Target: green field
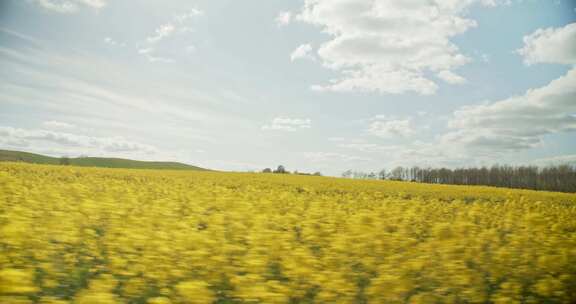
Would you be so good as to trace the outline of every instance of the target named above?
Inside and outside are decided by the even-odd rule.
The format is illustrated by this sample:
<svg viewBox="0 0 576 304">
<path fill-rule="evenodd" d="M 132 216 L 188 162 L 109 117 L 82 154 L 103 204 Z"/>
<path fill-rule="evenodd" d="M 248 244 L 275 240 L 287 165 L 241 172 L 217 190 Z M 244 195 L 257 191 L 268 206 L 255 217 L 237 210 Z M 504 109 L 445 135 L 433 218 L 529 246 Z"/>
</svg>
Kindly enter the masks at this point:
<svg viewBox="0 0 576 304">
<path fill-rule="evenodd" d="M 146 169 L 159 169 L 182 170 L 194 170 L 205 171 L 206 169 L 190 165 L 177 162 L 143 161 L 115 158 L 89 157 L 79 157 L 77 158 L 69 158 L 69 164 L 73 166 L 90 167 L 117 168 Z M 53 157 L 26 152 L 4 150 L 0 150 L 0 161 L 21 162 L 39 164 L 44 164 L 57 165 L 61 164 L 62 159 L 57 157 Z"/>
</svg>

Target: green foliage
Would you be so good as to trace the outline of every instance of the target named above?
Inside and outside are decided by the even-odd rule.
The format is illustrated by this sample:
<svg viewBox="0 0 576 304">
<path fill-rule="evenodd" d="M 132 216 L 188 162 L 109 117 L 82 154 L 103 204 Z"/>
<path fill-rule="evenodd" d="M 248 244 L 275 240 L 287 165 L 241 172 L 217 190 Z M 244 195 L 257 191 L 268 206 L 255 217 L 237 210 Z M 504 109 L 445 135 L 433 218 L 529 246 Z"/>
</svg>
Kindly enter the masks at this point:
<svg viewBox="0 0 576 304">
<path fill-rule="evenodd" d="M 133 169 L 153 169 L 184 170 L 190 170 L 207 171 L 207 169 L 181 163 L 173 162 L 141 161 L 117 158 L 86 157 L 70 158 L 66 157 L 60 158 L 46 156 L 32 153 L 17 151 L 0 150 L 0 161 L 33 163 L 36 164 L 63 165 L 68 165 L 86 167 L 122 168 Z"/>
</svg>

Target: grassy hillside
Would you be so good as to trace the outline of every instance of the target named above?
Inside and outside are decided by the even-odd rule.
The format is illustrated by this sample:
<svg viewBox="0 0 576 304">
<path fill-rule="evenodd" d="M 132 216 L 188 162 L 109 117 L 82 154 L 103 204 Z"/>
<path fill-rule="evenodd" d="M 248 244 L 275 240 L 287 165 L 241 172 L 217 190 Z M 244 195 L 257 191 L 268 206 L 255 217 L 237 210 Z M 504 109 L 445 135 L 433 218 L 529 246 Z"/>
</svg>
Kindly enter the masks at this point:
<svg viewBox="0 0 576 304">
<path fill-rule="evenodd" d="M 117 158 L 85 157 L 80 157 L 78 158 L 70 158 L 69 163 L 74 166 L 91 167 L 122 168 L 145 169 L 158 169 L 181 170 L 208 170 L 203 168 L 176 162 L 141 161 Z M 3 150 L 0 150 L 0 161 L 19 162 L 42 164 L 49 164 L 56 165 L 60 164 L 60 158 L 41 155 L 27 152 Z"/>
<path fill-rule="evenodd" d="M 59 164 L 59 159 L 57 158 L 31 153 L 18 151 L 0 150 L 0 161 L 21 162 L 41 164 Z"/>
</svg>

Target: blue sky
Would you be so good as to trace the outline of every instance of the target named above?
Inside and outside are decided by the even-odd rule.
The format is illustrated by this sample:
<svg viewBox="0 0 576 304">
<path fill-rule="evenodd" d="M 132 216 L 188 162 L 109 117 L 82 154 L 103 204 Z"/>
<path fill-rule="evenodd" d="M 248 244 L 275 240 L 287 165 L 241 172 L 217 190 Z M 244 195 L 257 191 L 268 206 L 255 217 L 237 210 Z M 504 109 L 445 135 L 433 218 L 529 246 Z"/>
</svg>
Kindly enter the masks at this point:
<svg viewBox="0 0 576 304">
<path fill-rule="evenodd" d="M 35 152 L 58 156 L 112 156 L 148 160 L 174 160 L 222 170 L 257 170 L 282 164 L 291 170 L 318 171 L 335 176 L 346 169 L 375 170 L 402 165 L 437 166 L 467 166 L 499 164 L 542 164 L 576 161 L 576 14 L 574 1 L 514 0 L 385 0 L 226 1 L 78 0 L 4 0 L 0 5 L 0 148 Z"/>
</svg>

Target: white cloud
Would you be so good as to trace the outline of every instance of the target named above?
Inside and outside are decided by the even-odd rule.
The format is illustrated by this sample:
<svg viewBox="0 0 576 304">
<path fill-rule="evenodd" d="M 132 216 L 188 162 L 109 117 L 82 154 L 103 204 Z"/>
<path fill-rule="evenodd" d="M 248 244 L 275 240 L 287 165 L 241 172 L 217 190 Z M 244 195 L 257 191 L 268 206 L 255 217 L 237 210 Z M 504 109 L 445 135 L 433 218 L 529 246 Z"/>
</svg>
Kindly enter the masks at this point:
<svg viewBox="0 0 576 304">
<path fill-rule="evenodd" d="M 460 34 L 475 26 L 475 21 L 464 17 L 468 8 L 476 2 L 490 7 L 503 1 L 419 1 L 393 0 L 383 1 L 361 0 L 305 0 L 303 7 L 295 19 L 318 27 L 331 38 L 320 46 L 318 54 L 323 66 L 340 72 L 341 77 L 333 79 L 327 84 L 311 86 L 314 89 L 324 91 L 371 91 L 390 94 L 413 92 L 424 95 L 436 93 L 437 84 L 427 76 L 429 72 L 446 74 L 471 60 L 461 53 L 457 46 L 449 40 L 454 36 Z M 450 77 L 453 82 L 457 77 Z"/>
<path fill-rule="evenodd" d="M 207 160 L 201 161 L 196 164 L 205 168 L 209 168 L 214 170 L 218 170 L 238 172 L 258 172 L 267 166 L 258 163 L 243 161 L 235 161 L 216 159 L 211 160 Z M 193 161 L 198 162 L 197 159 Z"/>
<path fill-rule="evenodd" d="M 194 45 L 190 45 L 185 48 L 185 49 L 188 54 L 191 54 L 196 52 L 196 47 Z"/>
<path fill-rule="evenodd" d="M 277 16 L 275 20 L 276 24 L 279 26 L 283 26 L 287 25 L 291 22 L 292 18 L 292 13 L 290 12 L 280 12 Z"/>
<path fill-rule="evenodd" d="M 43 122 L 43 126 L 47 128 L 54 129 L 70 129 L 75 128 L 75 125 L 69 123 L 57 121 L 52 121 L 47 121 Z"/>
<path fill-rule="evenodd" d="M 459 75 L 454 73 L 454 72 L 447 70 L 443 70 L 437 74 L 439 78 L 450 84 L 462 84 L 466 83 L 466 79 Z"/>
<path fill-rule="evenodd" d="M 82 7 L 86 7 L 98 10 L 107 5 L 107 1 L 103 0 L 33 0 L 35 3 L 45 9 L 60 13 L 73 13 L 77 11 Z"/>
<path fill-rule="evenodd" d="M 314 58 L 310 53 L 312 50 L 312 46 L 309 44 L 302 44 L 293 51 L 290 56 L 290 61 L 294 61 L 298 59 L 309 59 L 314 60 Z"/>
<path fill-rule="evenodd" d="M 516 51 L 524 57 L 524 63 L 528 65 L 539 63 L 549 63 L 572 64 L 576 64 L 576 23 L 572 23 L 560 28 L 555 28 L 539 29 L 523 38 L 524 42 L 524 47 Z"/>
<path fill-rule="evenodd" d="M 483 154 L 523 150 L 533 148 L 542 145 L 544 136 L 562 132 L 576 131 L 576 68 L 572 68 L 563 76 L 552 81 L 546 86 L 526 91 L 523 95 L 514 96 L 501 100 L 480 105 L 466 106 L 456 110 L 448 125 L 453 131 L 443 135 L 440 139 L 440 144 L 462 147 L 471 153 L 478 153 Z M 543 63 L 557 63 L 572 64 L 576 63 L 576 22 L 561 28 L 538 29 L 533 33 L 524 37 L 524 47 L 517 52 L 523 56 L 526 64 Z"/>
<path fill-rule="evenodd" d="M 547 135 L 576 131 L 576 66 L 564 75 L 539 88 L 527 90 L 524 94 L 478 105 L 465 106 L 455 111 L 448 123 L 449 131 L 426 143 L 416 142 L 405 145 L 387 146 L 371 143 L 341 143 L 338 147 L 350 149 L 365 153 L 385 154 L 388 165 L 399 165 L 442 166 L 455 167 L 465 165 L 487 165 L 503 159 L 510 152 L 530 149 L 542 146 Z M 571 58 L 558 56 L 560 48 L 569 44 L 573 36 L 556 34 L 566 29 L 555 29 L 553 34 L 546 37 L 557 36 L 553 43 L 545 44 L 539 39 L 524 39 L 527 45 L 524 50 L 539 50 L 533 53 L 527 52 L 523 54 L 533 62 L 547 62 L 570 63 Z M 414 132 L 413 128 L 409 128 L 410 119 L 399 119 L 380 115 L 368 120 L 371 122 L 369 132 L 386 136 L 393 134 L 402 134 L 405 129 L 405 136 Z M 557 157 L 535 160 L 538 164 L 574 162 L 574 155 L 565 155 Z M 533 34 L 528 37 L 539 37 L 540 34 Z M 534 33 L 544 33 L 541 29 Z M 557 37 L 562 37 L 567 41 L 562 41 Z M 554 48 L 551 52 L 545 48 Z M 530 54 L 541 54 L 534 57 Z"/>
<path fill-rule="evenodd" d="M 159 52 L 161 42 L 180 33 L 180 35 L 195 32 L 190 22 L 196 17 L 204 15 L 204 12 L 195 8 L 193 8 L 184 13 L 174 15 L 170 21 L 161 25 L 153 31 L 155 32 L 146 38 L 145 42 L 148 46 L 143 47 L 138 50 L 138 53 L 146 57 L 151 62 L 155 62 L 170 63 L 174 62 L 174 59 L 163 56 L 154 55 Z M 196 48 L 191 45 L 189 45 L 183 48 L 185 52 L 189 54 L 195 52 Z"/>
<path fill-rule="evenodd" d="M 157 62 L 166 63 L 170 63 L 174 62 L 174 60 L 170 58 L 153 55 L 155 50 L 152 48 L 144 48 L 138 50 L 138 53 L 144 56 L 148 59 L 148 61 L 153 63 Z"/>
<path fill-rule="evenodd" d="M 164 24 L 155 30 L 154 34 L 146 39 L 148 43 L 156 43 L 168 37 L 174 33 L 176 29 L 176 28 L 173 24 L 167 23 L 169 24 Z"/>
<path fill-rule="evenodd" d="M 330 152 L 305 152 L 304 157 L 310 161 L 315 162 L 342 162 L 365 161 L 370 161 L 371 159 L 369 158 L 350 155 L 338 153 Z"/>
<path fill-rule="evenodd" d="M 329 136 L 328 141 L 337 142 L 342 142 L 346 140 L 345 138 L 341 137 L 330 137 Z"/>
<path fill-rule="evenodd" d="M 370 120 L 371 122 L 367 131 L 369 134 L 383 138 L 407 137 L 413 135 L 415 132 L 412 122 L 411 118 L 401 119 L 395 119 L 384 116 L 379 115 Z"/>
<path fill-rule="evenodd" d="M 201 16 L 204 15 L 204 12 L 198 9 L 194 8 L 193 8 L 188 11 L 188 12 L 181 14 L 175 15 L 174 20 L 179 23 L 182 24 L 189 20 L 194 18 L 195 17 Z"/>
<path fill-rule="evenodd" d="M 434 93 L 437 89 L 437 85 L 433 82 L 415 73 L 407 71 L 378 70 L 378 67 L 364 67 L 363 70 L 351 71 L 344 71 L 345 78 L 330 80 L 331 85 L 312 85 L 311 90 L 320 91 L 353 92 L 351 91 L 366 92 L 375 91 L 384 94 L 401 94 L 410 91 L 416 91 L 423 95 L 429 95 Z"/>
<path fill-rule="evenodd" d="M 118 46 L 123 47 L 127 45 L 124 43 L 119 42 L 109 37 L 105 37 L 107 38 L 104 38 L 104 42 L 109 45 L 112 46 Z"/>
<path fill-rule="evenodd" d="M 57 132 L 48 130 L 34 130 L 0 126 L 0 144 L 10 146 L 31 146 L 40 143 L 47 143 L 56 145 L 62 147 L 72 147 L 87 148 L 93 151 L 108 152 L 134 152 L 146 154 L 151 154 L 157 151 L 155 147 L 149 145 L 127 140 L 122 137 L 94 137 L 61 132 Z"/>
<path fill-rule="evenodd" d="M 263 126 L 262 129 L 265 130 L 288 131 L 296 131 L 302 129 L 306 129 L 311 128 L 311 119 L 290 118 L 284 117 L 275 117 L 270 123 Z"/>
<path fill-rule="evenodd" d="M 483 149 L 491 151 L 512 151 L 526 149 L 538 146 L 541 142 L 543 136 L 555 133 L 576 130 L 576 91 L 576 68 L 573 68 L 565 75 L 540 88 L 528 90 L 524 95 L 516 96 L 482 105 L 466 106 L 454 112 L 454 116 L 448 126 L 456 130 L 443 136 L 442 143 L 455 143 L 463 145 L 471 149 Z"/>
<path fill-rule="evenodd" d="M 533 164 L 541 166 L 553 165 L 564 164 L 569 164 L 576 165 L 576 154 L 573 154 L 569 155 L 562 155 L 544 158 L 536 159 L 532 161 Z"/>
<path fill-rule="evenodd" d="M 398 147 L 396 146 L 388 146 L 371 143 L 342 143 L 338 145 L 339 147 L 358 151 L 363 152 L 388 152 L 393 151 Z"/>
<path fill-rule="evenodd" d="M 190 22 L 196 17 L 201 16 L 205 13 L 198 9 L 194 8 L 185 13 L 175 15 L 170 22 L 161 25 L 156 29 L 152 35 L 146 38 L 146 41 L 151 44 L 155 44 L 177 33 L 186 33 L 194 31 L 190 26 Z"/>
</svg>

